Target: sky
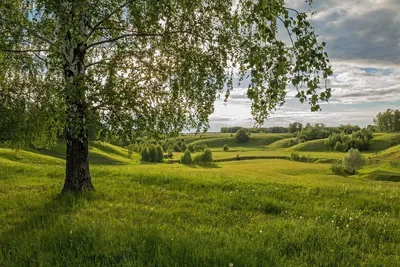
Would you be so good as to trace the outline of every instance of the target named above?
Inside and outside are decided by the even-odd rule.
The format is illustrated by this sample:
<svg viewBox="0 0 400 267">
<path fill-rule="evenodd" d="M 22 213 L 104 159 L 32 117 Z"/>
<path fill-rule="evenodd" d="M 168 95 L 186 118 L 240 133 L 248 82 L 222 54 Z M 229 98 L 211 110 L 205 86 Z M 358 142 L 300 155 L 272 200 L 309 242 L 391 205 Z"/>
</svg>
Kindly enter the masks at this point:
<svg viewBox="0 0 400 267">
<path fill-rule="evenodd" d="M 371 125 L 376 114 L 389 108 L 394 109 L 400 109 L 400 0 L 315 0 L 311 8 L 302 0 L 286 0 L 286 6 L 301 11 L 311 10 L 316 12 L 310 19 L 320 42 L 325 41 L 327 45 L 327 51 L 333 67 L 334 73 L 329 79 L 329 85 L 332 89 L 332 96 L 329 102 L 321 105 L 323 111 L 311 112 L 308 104 L 301 104 L 295 97 L 295 89 L 287 88 L 286 103 L 280 108 L 265 122 L 264 127 L 279 126 L 286 126 L 290 123 L 297 121 L 305 123 L 324 123 L 330 126 L 345 124 L 357 124 L 361 126 Z M 235 87 L 226 106 L 221 99 L 215 102 L 215 112 L 210 117 L 210 131 L 216 131 L 225 126 L 238 126 L 251 127 L 255 124 L 251 114 L 251 103 L 246 96 L 246 82 L 243 82 L 239 87 Z"/>
</svg>

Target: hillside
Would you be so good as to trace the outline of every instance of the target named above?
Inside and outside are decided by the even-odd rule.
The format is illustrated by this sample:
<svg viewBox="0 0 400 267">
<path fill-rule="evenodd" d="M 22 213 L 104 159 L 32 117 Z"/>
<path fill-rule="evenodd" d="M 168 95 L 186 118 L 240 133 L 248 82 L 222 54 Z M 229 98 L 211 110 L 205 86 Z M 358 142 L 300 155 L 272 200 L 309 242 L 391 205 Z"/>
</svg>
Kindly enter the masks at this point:
<svg viewBox="0 0 400 267">
<path fill-rule="evenodd" d="M 377 175 L 375 181 L 357 178 L 332 175 L 329 164 L 303 163 L 277 159 L 223 162 L 210 166 L 199 166 L 176 164 L 141 164 L 137 161 L 125 159 L 125 150 L 111 145 L 93 143 L 91 150 L 92 161 L 91 172 L 96 192 L 89 195 L 69 195 L 59 198 L 64 176 L 62 145 L 48 152 L 17 151 L 1 148 L 0 153 L 0 255 L 0 266 L 28 266 L 33 262 L 41 266 L 113 266 L 117 265 L 134 266 L 225 266 L 231 263 L 235 266 L 256 266 L 260 263 L 275 266 L 322 265 L 333 262 L 339 265 L 389 265 L 400 260 L 399 236 L 400 220 L 400 183 L 380 182 Z M 239 152 L 244 153 L 289 153 L 284 151 L 259 151 Z"/>
<path fill-rule="evenodd" d="M 220 137 L 203 138 L 189 143 L 196 145 L 201 145 L 203 144 L 214 150 L 220 150 L 226 143 L 232 151 L 249 150 L 265 150 L 269 144 L 271 144 L 279 140 L 285 139 L 285 138 L 289 137 L 289 134 L 264 134 L 252 133 L 249 141 L 244 143 L 238 143 L 234 140 L 234 136 L 232 137 L 228 134 L 223 134 L 226 136 Z"/>
<path fill-rule="evenodd" d="M 309 141 L 287 148 L 288 151 L 304 151 L 323 152 L 328 152 L 330 151 L 328 147 L 325 144 L 325 139 L 318 139 L 320 140 L 315 140 Z"/>
</svg>

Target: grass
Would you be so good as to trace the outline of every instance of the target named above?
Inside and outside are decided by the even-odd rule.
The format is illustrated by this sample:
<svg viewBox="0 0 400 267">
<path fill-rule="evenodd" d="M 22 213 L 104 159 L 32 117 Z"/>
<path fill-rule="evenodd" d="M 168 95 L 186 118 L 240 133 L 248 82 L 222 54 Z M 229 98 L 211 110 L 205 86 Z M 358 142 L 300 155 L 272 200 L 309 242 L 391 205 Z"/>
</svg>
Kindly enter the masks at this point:
<svg viewBox="0 0 400 267">
<path fill-rule="evenodd" d="M 218 150 L 222 150 L 223 147 L 226 143 L 230 149 L 230 150 L 235 151 L 258 150 L 265 150 L 269 144 L 271 144 L 279 140 L 289 137 L 289 134 L 257 134 L 254 133 L 250 135 L 250 140 L 244 143 L 236 143 L 234 137 L 230 137 L 230 135 L 226 134 L 222 137 L 217 137 L 202 139 L 191 142 L 192 144 L 199 145 L 203 144 L 207 146 L 214 151 Z"/>
<path fill-rule="evenodd" d="M 0 266 L 230 266 L 279 266 L 391 266 L 400 260 L 400 197 L 398 193 L 400 184 L 392 181 L 380 181 L 379 175 L 395 177 L 400 173 L 399 163 L 371 157 L 371 162 L 354 177 L 341 177 L 331 173 L 329 164 L 302 163 L 279 159 L 221 162 L 209 167 L 177 164 L 139 164 L 136 154 L 132 160 L 126 158 L 126 150 L 107 144 L 93 143 L 90 152 L 92 164 L 91 171 L 96 190 L 93 194 L 58 196 L 63 184 L 64 166 L 62 146 L 49 152 L 17 151 L 0 148 Z M 214 152 L 214 158 L 241 155 L 289 155 L 284 148 L 275 151 L 261 150 L 233 152 Z M 342 157 L 343 153 L 299 151 L 301 155 L 311 155 L 319 158 Z M 394 149 L 377 154 L 382 157 Z"/>
<path fill-rule="evenodd" d="M 305 142 L 291 147 L 286 150 L 290 151 L 304 151 L 323 152 L 329 152 L 329 148 L 325 145 L 325 139 L 321 139 L 317 140 L 314 140 Z"/>
</svg>

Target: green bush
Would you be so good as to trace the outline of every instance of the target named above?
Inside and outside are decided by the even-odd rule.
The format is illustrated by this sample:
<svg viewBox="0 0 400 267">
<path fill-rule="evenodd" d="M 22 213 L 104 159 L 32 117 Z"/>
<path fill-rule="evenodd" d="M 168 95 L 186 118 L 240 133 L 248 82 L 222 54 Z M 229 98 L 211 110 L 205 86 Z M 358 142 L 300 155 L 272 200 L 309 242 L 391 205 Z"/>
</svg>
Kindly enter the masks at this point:
<svg viewBox="0 0 400 267">
<path fill-rule="evenodd" d="M 163 148 L 159 145 L 156 146 L 157 156 L 157 162 L 162 162 L 164 157 L 164 153 Z"/>
<path fill-rule="evenodd" d="M 325 140 L 325 144 L 332 150 L 336 151 L 347 152 L 350 148 L 357 149 L 360 151 L 363 151 L 368 149 L 370 141 L 373 137 L 371 129 L 365 128 L 360 130 L 351 132 L 351 135 L 343 131 L 340 133 L 333 133 Z M 351 130 L 347 130 L 348 133 Z"/>
<path fill-rule="evenodd" d="M 348 172 L 350 175 L 354 175 L 365 163 L 365 159 L 363 155 L 357 150 L 359 149 L 350 149 L 345 157 L 344 156 L 343 162 L 343 166 L 344 170 Z"/>
<path fill-rule="evenodd" d="M 192 163 L 192 159 L 190 150 L 186 149 L 184 153 L 181 157 L 181 160 L 180 160 L 182 164 L 190 164 Z"/>
<path fill-rule="evenodd" d="M 148 147 L 149 155 L 149 160 L 147 161 L 152 162 L 158 162 L 158 156 L 156 146 L 152 144 Z"/>
<path fill-rule="evenodd" d="M 182 143 L 180 147 L 181 152 L 182 151 L 186 151 L 187 147 L 185 143 Z"/>
<path fill-rule="evenodd" d="M 205 149 L 204 152 L 201 153 L 196 155 L 193 159 L 193 163 L 198 164 L 211 164 L 213 160 L 212 151 L 209 149 Z"/>
<path fill-rule="evenodd" d="M 149 161 L 149 151 L 147 147 L 142 147 L 141 150 L 141 160 L 147 162 Z"/>
<path fill-rule="evenodd" d="M 141 155 L 142 161 L 151 162 L 162 162 L 163 160 L 164 154 L 161 146 L 160 145 L 156 145 L 152 144 L 151 145 L 145 146 L 143 145 L 141 149 Z"/>
<path fill-rule="evenodd" d="M 168 148 L 167 153 L 167 158 L 172 158 L 173 156 L 173 152 L 171 148 Z"/>
<path fill-rule="evenodd" d="M 226 143 L 223 147 L 223 151 L 225 151 L 225 152 L 229 151 L 229 148 L 227 144 Z"/>
<path fill-rule="evenodd" d="M 300 161 L 301 158 L 300 157 L 298 153 L 294 151 L 292 151 L 290 156 L 290 160 L 295 161 Z"/>
<path fill-rule="evenodd" d="M 331 170 L 334 174 L 343 176 L 344 175 L 346 174 L 342 164 L 343 163 L 339 163 L 335 162 L 331 164 Z"/>
<path fill-rule="evenodd" d="M 290 139 L 288 143 L 288 147 L 291 147 L 296 145 L 299 144 L 300 140 L 297 138 L 295 139 Z"/>
<path fill-rule="evenodd" d="M 179 144 L 180 143 L 175 143 L 173 146 L 174 153 L 175 152 L 181 152 L 181 148 Z"/>
<path fill-rule="evenodd" d="M 195 146 L 193 144 L 189 144 L 187 148 L 191 153 L 194 153 L 195 151 Z"/>
<path fill-rule="evenodd" d="M 243 143 L 248 141 L 249 140 L 249 136 L 247 130 L 243 128 L 239 129 L 236 133 L 235 137 L 235 141 L 238 143 Z"/>
</svg>

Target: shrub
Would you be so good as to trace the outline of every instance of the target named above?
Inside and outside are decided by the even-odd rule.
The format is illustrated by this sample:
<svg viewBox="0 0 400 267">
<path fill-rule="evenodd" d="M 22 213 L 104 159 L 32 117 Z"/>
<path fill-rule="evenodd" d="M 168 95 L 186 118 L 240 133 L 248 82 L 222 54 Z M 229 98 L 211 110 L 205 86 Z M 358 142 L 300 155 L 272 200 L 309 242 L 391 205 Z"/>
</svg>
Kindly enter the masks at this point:
<svg viewBox="0 0 400 267">
<path fill-rule="evenodd" d="M 248 141 L 249 140 L 249 136 L 246 129 L 243 128 L 239 129 L 236 133 L 235 137 L 235 141 L 238 143 L 243 143 Z"/>
<path fill-rule="evenodd" d="M 164 153 L 163 148 L 159 145 L 156 146 L 157 156 L 157 162 L 162 162 L 164 157 Z"/>
<path fill-rule="evenodd" d="M 158 156 L 156 146 L 152 144 L 148 148 L 149 156 L 148 161 L 151 162 L 158 162 Z"/>
<path fill-rule="evenodd" d="M 191 144 L 189 144 L 187 148 L 191 153 L 194 153 L 195 151 L 195 146 Z"/>
<path fill-rule="evenodd" d="M 209 149 L 205 149 L 205 151 L 200 154 L 197 154 L 193 159 L 193 163 L 198 164 L 211 164 L 213 160 L 212 157 L 212 151 Z"/>
<path fill-rule="evenodd" d="M 344 156 L 343 162 L 343 166 L 344 170 L 348 172 L 350 175 L 354 175 L 365 163 L 365 159 L 363 155 L 357 150 L 359 149 L 350 149 L 345 157 Z"/>
<path fill-rule="evenodd" d="M 360 151 L 368 149 L 370 142 L 373 136 L 370 129 L 365 128 L 357 131 L 353 131 L 351 135 L 347 134 L 343 131 L 340 133 L 333 133 L 325 140 L 325 144 L 332 150 L 337 151 L 347 152 L 351 148 L 357 149 Z"/>
<path fill-rule="evenodd" d="M 205 149 L 202 156 L 203 156 L 203 162 L 207 164 L 210 164 L 213 160 L 212 152 L 211 150 L 207 148 L 208 149 Z"/>
<path fill-rule="evenodd" d="M 309 157 L 308 157 L 304 155 L 305 156 L 301 156 L 300 159 L 301 162 L 309 162 Z"/>
<path fill-rule="evenodd" d="M 145 162 L 149 161 L 149 152 L 147 147 L 142 147 L 141 152 L 141 157 L 142 161 L 147 161 Z"/>
<path fill-rule="evenodd" d="M 181 152 L 181 149 L 179 143 L 175 143 L 173 146 L 174 153 L 175 152 Z"/>
<path fill-rule="evenodd" d="M 335 164 L 335 162 L 331 164 L 331 170 L 334 174 L 339 175 L 344 175 L 345 173 L 345 171 L 343 167 L 342 163 L 338 163 L 336 162 Z"/>
<path fill-rule="evenodd" d="M 298 153 L 294 151 L 292 151 L 290 156 L 290 160 L 295 161 L 300 161 L 301 158 L 300 157 Z"/>
<path fill-rule="evenodd" d="M 173 152 L 171 148 L 170 147 L 167 151 L 167 158 L 172 158 L 173 156 Z"/>
<path fill-rule="evenodd" d="M 182 151 L 186 151 L 187 147 L 185 143 L 182 143 L 180 147 L 181 152 Z"/>
<path fill-rule="evenodd" d="M 223 151 L 225 151 L 225 152 L 229 151 L 229 148 L 227 144 L 226 143 L 223 147 Z"/>
<path fill-rule="evenodd" d="M 162 143 L 162 147 L 163 151 L 167 151 L 169 147 L 168 145 L 168 141 L 167 143 L 166 141 Z"/>
<path fill-rule="evenodd" d="M 187 149 L 186 149 L 184 153 L 181 157 L 181 160 L 180 160 L 182 164 L 191 164 L 192 162 L 191 152 Z"/>
<path fill-rule="evenodd" d="M 300 143 L 298 142 L 300 141 L 297 137 L 296 139 L 290 139 L 288 143 L 288 147 L 291 147 Z"/>
</svg>

